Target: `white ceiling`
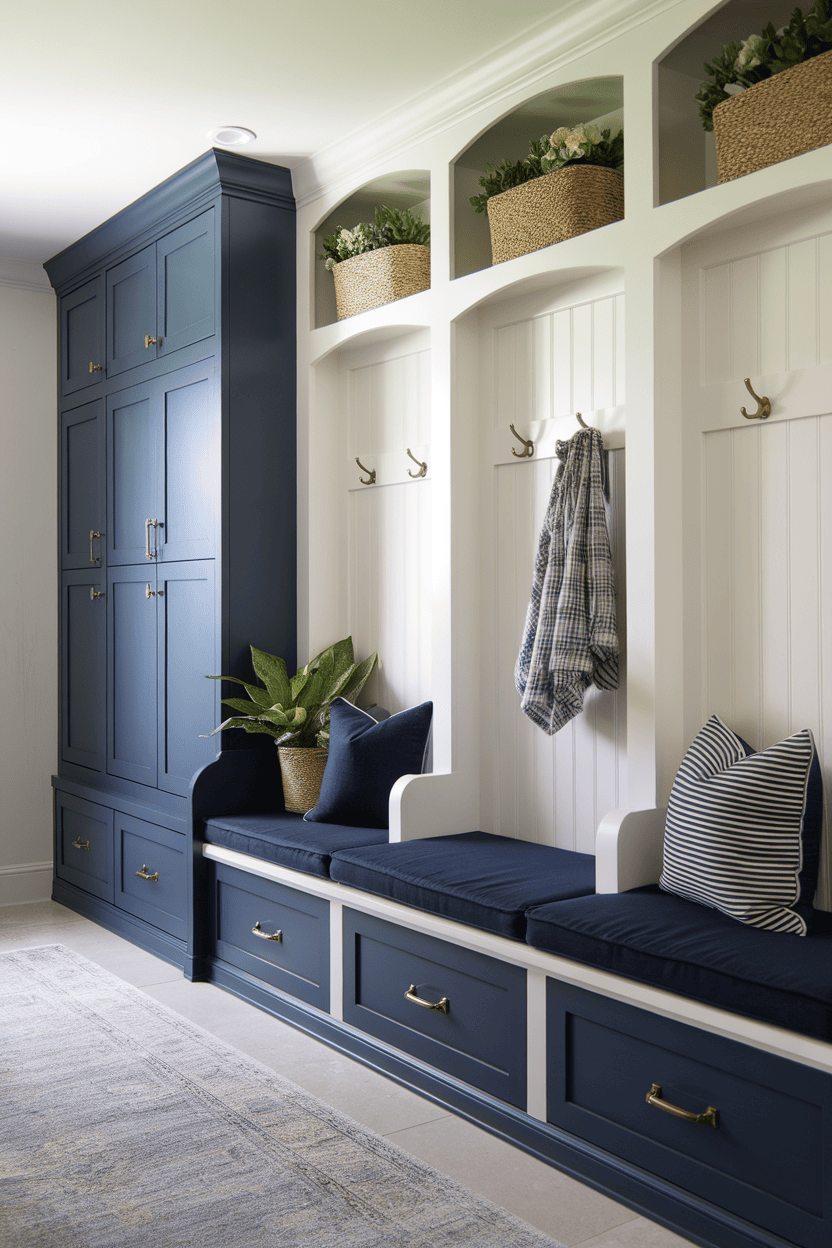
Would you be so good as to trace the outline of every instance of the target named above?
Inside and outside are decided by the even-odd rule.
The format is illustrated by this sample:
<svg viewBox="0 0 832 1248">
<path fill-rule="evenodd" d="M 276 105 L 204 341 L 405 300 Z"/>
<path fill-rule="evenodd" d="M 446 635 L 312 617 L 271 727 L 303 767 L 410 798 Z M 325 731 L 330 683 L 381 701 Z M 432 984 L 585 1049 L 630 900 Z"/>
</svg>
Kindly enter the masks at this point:
<svg viewBox="0 0 832 1248">
<path fill-rule="evenodd" d="M 124 4 L 124 0 L 35 0 L 30 5 L 3 0 L 0 51 L 0 114 L 5 124 L 0 149 L 0 256 L 41 263 L 209 148 L 211 129 L 233 123 L 256 131 L 258 140 L 236 151 L 295 169 L 315 154 L 334 151 L 350 134 L 434 92 L 442 84 L 496 51 L 585 7 L 573 0 L 460 0 L 228 0 L 169 0 L 165 3 Z"/>
</svg>

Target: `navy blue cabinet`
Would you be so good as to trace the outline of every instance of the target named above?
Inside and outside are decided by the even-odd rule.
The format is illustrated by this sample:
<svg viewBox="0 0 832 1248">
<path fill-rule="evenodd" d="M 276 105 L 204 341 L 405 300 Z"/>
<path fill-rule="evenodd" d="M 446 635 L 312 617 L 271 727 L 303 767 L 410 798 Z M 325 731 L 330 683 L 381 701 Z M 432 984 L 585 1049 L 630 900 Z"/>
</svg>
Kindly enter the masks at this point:
<svg viewBox="0 0 832 1248">
<path fill-rule="evenodd" d="M 109 812 L 108 885 L 85 867 L 87 850 L 72 850 L 65 864 L 56 840 L 55 896 L 181 963 L 184 959 L 185 890 L 162 899 L 163 889 L 124 868 L 126 847 L 143 843 L 117 822 L 130 817 L 162 831 L 167 853 L 177 853 L 191 779 L 220 749 L 220 737 L 208 737 L 221 718 L 217 672 L 250 677 L 250 643 L 295 661 L 296 511 L 295 488 L 295 223 L 290 174 L 276 166 L 212 150 L 45 264 L 60 301 L 60 432 L 61 702 L 58 801 L 83 801 Z"/>
<path fill-rule="evenodd" d="M 56 796 L 55 827 L 55 868 L 57 877 L 104 901 L 113 902 L 114 886 L 112 840 L 113 812 L 105 806 L 59 792 Z"/>
<path fill-rule="evenodd" d="M 183 834 L 116 811 L 114 818 L 114 861 L 115 903 L 119 908 L 175 937 L 184 938 L 186 925 L 185 870 L 185 838 Z"/>
<path fill-rule="evenodd" d="M 105 367 L 104 286 L 102 275 L 98 275 L 60 299 L 60 329 L 59 368 L 61 392 L 67 395 L 97 384 L 103 379 Z"/>
</svg>

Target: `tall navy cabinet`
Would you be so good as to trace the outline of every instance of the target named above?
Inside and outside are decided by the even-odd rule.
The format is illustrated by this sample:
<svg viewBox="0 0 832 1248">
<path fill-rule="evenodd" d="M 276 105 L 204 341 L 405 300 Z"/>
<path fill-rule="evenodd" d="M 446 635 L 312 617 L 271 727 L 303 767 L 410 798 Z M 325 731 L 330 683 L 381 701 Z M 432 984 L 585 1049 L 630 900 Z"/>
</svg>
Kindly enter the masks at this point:
<svg viewBox="0 0 832 1248">
<path fill-rule="evenodd" d="M 220 672 L 250 678 L 249 643 L 294 661 L 296 604 L 295 407 L 295 216 L 289 171 L 214 149 L 45 264 L 59 305 L 59 431 L 60 699 L 59 766 L 55 787 L 55 898 L 177 964 L 184 965 L 186 920 L 185 805 L 192 775 L 218 753 L 220 738 L 207 736 L 220 721 L 219 683 L 205 678 Z"/>
</svg>

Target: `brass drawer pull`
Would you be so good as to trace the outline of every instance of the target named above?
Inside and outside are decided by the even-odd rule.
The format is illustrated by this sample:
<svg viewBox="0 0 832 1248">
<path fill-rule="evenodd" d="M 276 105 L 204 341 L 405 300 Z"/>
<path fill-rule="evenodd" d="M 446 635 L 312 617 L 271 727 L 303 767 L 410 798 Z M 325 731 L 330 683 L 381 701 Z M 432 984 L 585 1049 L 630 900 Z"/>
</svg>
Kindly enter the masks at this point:
<svg viewBox="0 0 832 1248">
<path fill-rule="evenodd" d="M 266 940 L 282 943 L 282 930 L 278 930 L 272 934 L 267 933 L 261 929 L 260 921 L 258 920 L 252 929 L 252 934 Z"/>
<path fill-rule="evenodd" d="M 698 1114 L 683 1109 L 663 1100 L 661 1086 L 654 1083 L 646 1096 L 646 1103 L 691 1123 L 705 1125 L 717 1129 L 719 1124 L 719 1111 L 710 1105 L 704 1113 Z"/>
<path fill-rule="evenodd" d="M 158 871 L 152 874 L 148 873 L 147 866 L 143 864 L 142 868 L 135 872 L 136 876 L 148 881 L 157 882 L 159 878 Z"/>
<path fill-rule="evenodd" d="M 445 1014 L 449 1014 L 450 1003 L 448 997 L 443 997 L 436 1003 L 430 1002 L 418 996 L 416 986 L 412 983 L 404 995 L 406 999 L 423 1007 L 432 1010 L 437 1010 Z"/>
<path fill-rule="evenodd" d="M 90 530 L 90 563 L 100 563 L 101 556 L 94 556 L 93 543 L 95 539 L 101 539 L 102 535 L 102 531 L 94 530 Z"/>
<path fill-rule="evenodd" d="M 89 847 L 90 843 L 89 840 L 81 841 L 79 837 L 70 844 L 76 849 L 89 851 Z"/>
</svg>

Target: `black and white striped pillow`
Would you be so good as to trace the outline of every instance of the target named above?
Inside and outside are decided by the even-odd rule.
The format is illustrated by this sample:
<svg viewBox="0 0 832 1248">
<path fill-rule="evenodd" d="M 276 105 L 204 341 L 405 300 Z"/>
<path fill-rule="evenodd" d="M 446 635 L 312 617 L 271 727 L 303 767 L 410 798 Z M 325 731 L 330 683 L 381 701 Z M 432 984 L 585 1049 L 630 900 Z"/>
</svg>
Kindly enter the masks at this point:
<svg viewBox="0 0 832 1248">
<path fill-rule="evenodd" d="M 807 935 L 818 872 L 822 810 L 821 773 L 812 733 L 807 728 L 756 754 L 714 714 L 693 741 L 677 773 L 669 799 L 660 888 L 721 911 L 750 926 L 803 935 Z"/>
</svg>

